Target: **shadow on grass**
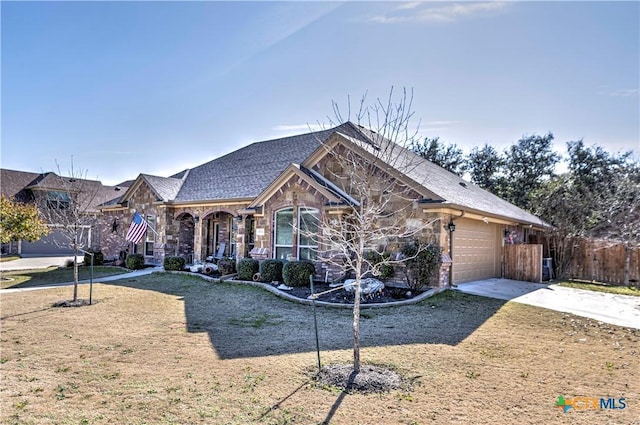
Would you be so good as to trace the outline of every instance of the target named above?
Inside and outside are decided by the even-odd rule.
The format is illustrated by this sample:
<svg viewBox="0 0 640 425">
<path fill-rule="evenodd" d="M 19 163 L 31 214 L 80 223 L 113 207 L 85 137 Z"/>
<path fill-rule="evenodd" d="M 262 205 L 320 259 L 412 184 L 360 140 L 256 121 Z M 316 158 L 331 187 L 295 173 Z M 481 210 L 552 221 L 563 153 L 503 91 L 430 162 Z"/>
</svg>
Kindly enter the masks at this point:
<svg viewBox="0 0 640 425">
<path fill-rule="evenodd" d="M 257 357 L 316 351 L 312 307 L 284 300 L 260 288 L 230 283 L 210 283 L 196 277 L 159 273 L 147 276 L 113 281 L 104 284 L 156 291 L 178 297 L 184 304 L 187 331 L 195 333 L 206 332 L 214 349 L 221 359 Z M 439 344 L 456 345 L 462 341 L 499 310 L 505 301 L 467 295 L 451 291 L 447 291 L 415 305 L 365 310 L 360 323 L 361 347 L 368 347 L 413 344 Z M 342 350 L 352 348 L 352 309 L 317 308 L 320 350 Z"/>
</svg>

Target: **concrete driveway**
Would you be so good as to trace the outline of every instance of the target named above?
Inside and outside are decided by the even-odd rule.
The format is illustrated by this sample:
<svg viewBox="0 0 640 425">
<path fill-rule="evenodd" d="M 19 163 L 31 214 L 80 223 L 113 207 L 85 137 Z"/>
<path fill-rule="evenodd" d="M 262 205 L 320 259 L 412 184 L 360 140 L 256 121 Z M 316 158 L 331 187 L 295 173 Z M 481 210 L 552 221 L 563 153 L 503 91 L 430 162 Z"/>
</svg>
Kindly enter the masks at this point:
<svg viewBox="0 0 640 425">
<path fill-rule="evenodd" d="M 540 284 L 503 279 L 490 279 L 462 284 L 453 289 L 465 293 L 512 301 L 569 313 L 616 325 L 640 329 L 640 297 L 613 294 L 563 287 L 553 284 Z"/>
<path fill-rule="evenodd" d="M 70 256 L 50 256 L 28 257 L 19 258 L 14 260 L 4 262 L 0 262 L 0 271 L 4 271 L 27 270 L 47 268 L 53 266 L 64 266 L 67 261 L 73 261 L 73 255 Z M 80 262 L 84 261 L 84 257 L 79 255 L 78 259 Z"/>
</svg>

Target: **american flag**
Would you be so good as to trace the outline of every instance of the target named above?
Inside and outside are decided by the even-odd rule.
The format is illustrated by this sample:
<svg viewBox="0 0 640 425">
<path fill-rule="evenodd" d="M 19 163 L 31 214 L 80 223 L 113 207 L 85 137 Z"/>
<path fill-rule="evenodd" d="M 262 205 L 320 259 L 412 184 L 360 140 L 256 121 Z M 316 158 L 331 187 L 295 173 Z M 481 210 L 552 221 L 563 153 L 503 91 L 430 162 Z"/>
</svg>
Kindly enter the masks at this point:
<svg viewBox="0 0 640 425">
<path fill-rule="evenodd" d="M 147 223 L 139 213 L 135 212 L 133 216 L 132 220 L 125 239 L 136 244 L 140 242 L 144 235 L 147 229 Z"/>
</svg>

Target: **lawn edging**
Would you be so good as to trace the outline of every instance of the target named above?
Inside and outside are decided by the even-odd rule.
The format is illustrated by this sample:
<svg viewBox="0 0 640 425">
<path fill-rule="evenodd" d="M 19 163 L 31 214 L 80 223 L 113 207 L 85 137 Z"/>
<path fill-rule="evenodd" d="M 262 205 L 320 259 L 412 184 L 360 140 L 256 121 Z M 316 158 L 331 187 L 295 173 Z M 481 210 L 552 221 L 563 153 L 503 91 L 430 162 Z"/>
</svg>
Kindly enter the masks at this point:
<svg viewBox="0 0 640 425">
<path fill-rule="evenodd" d="M 313 305 L 313 301 L 309 299 L 303 299 L 296 297 L 274 287 L 268 283 L 233 279 L 236 274 L 215 278 L 198 273 L 181 271 L 155 271 L 152 273 L 166 273 L 182 275 L 188 275 L 200 278 L 206 281 L 214 283 L 233 283 L 257 287 L 264 289 L 283 299 L 305 305 Z M 360 304 L 361 309 L 395 307 L 416 304 L 422 301 L 448 289 L 447 287 L 442 287 L 438 288 L 432 288 L 417 296 L 410 299 L 383 303 Z M 315 305 L 324 307 L 352 309 L 354 304 L 340 303 L 334 303 L 316 300 Z"/>
</svg>

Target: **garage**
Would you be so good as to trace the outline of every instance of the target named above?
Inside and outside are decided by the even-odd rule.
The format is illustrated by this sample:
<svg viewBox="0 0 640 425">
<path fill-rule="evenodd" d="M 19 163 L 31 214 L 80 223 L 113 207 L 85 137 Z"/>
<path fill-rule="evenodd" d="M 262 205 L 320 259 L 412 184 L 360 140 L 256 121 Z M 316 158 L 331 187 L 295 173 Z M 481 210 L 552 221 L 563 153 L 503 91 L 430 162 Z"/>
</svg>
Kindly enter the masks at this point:
<svg viewBox="0 0 640 425">
<path fill-rule="evenodd" d="M 35 255 L 60 256 L 73 255 L 73 250 L 69 245 L 68 239 L 60 231 L 53 230 L 53 231 L 39 240 L 34 242 L 28 242 L 23 240 L 21 244 L 21 255 Z"/>
<path fill-rule="evenodd" d="M 456 284 L 501 276 L 501 252 L 500 225 L 477 220 L 461 218 L 455 221 L 455 228 L 452 247 L 453 255 L 453 283 Z"/>
</svg>

